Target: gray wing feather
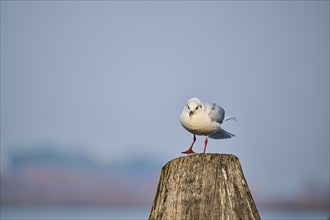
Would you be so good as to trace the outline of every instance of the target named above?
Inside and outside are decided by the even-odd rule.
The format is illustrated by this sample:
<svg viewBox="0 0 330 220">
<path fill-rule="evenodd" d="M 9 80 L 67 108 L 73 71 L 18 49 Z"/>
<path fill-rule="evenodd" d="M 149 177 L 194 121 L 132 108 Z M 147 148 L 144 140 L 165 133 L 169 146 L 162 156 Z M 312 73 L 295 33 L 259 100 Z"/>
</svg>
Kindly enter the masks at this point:
<svg viewBox="0 0 330 220">
<path fill-rule="evenodd" d="M 226 131 L 221 128 L 220 128 L 213 134 L 208 136 L 213 139 L 227 139 L 235 136 L 235 135 L 230 133 Z"/>
<path fill-rule="evenodd" d="M 207 109 L 208 107 L 208 112 L 209 116 L 212 121 L 216 121 L 221 124 L 223 121 L 225 114 L 225 110 L 221 107 L 213 103 L 209 103 L 205 104 L 205 105 Z"/>
</svg>

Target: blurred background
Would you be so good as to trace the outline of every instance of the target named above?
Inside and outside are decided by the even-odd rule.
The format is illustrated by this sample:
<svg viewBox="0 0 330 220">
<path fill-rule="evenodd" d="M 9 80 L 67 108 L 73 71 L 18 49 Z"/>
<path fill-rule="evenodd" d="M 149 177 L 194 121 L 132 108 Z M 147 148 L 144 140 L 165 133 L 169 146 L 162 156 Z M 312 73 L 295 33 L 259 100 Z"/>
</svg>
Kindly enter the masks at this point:
<svg viewBox="0 0 330 220">
<path fill-rule="evenodd" d="M 214 102 L 222 106 L 228 115 L 237 117 L 239 121 L 229 121 L 223 124 L 224 129 L 236 135 L 232 140 L 209 140 L 207 152 L 236 154 L 239 158 L 247 181 L 262 218 L 329 218 L 329 1 L 154 1 L 1 1 L 1 218 L 83 218 L 94 219 L 147 218 L 154 198 L 161 168 L 169 161 L 180 156 L 190 145 L 193 137 L 179 124 L 179 116 L 188 99 L 195 96 L 206 102 Z M 196 152 L 202 152 L 204 137 L 198 137 L 195 147 Z"/>
</svg>

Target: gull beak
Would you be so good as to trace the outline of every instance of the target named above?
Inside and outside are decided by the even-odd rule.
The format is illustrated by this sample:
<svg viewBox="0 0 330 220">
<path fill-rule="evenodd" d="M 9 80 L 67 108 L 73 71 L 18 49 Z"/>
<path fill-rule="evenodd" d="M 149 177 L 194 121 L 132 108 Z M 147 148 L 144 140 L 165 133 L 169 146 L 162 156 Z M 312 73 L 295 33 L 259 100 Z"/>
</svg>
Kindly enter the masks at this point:
<svg viewBox="0 0 330 220">
<path fill-rule="evenodd" d="M 193 113 L 193 111 L 191 111 L 189 112 L 189 116 L 190 118 Z"/>
</svg>

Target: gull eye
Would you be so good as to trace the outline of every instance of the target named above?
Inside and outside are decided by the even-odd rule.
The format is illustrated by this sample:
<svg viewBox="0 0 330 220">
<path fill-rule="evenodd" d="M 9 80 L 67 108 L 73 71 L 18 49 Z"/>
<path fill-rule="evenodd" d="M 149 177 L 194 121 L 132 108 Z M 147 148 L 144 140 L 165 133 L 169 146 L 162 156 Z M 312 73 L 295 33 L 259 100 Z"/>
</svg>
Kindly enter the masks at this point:
<svg viewBox="0 0 330 220">
<path fill-rule="evenodd" d="M 199 106 L 198 107 L 197 105 L 196 110 L 198 110 Z"/>
<path fill-rule="evenodd" d="M 189 104 L 188 106 L 187 104 L 187 108 L 190 110 Z"/>
</svg>

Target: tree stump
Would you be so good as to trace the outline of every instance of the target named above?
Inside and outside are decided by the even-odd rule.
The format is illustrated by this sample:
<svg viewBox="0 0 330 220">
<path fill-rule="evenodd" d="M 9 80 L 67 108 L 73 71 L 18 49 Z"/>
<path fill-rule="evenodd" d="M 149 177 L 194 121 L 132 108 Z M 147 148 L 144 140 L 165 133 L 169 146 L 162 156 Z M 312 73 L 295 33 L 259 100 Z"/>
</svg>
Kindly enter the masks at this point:
<svg viewBox="0 0 330 220">
<path fill-rule="evenodd" d="M 166 219 L 182 219 L 193 220 L 201 219 L 209 220 L 214 219 L 233 220 L 240 219 L 249 220 L 247 219 L 259 220 L 260 218 L 256 207 L 246 181 L 238 158 L 234 155 L 222 154 L 194 154 L 188 156 L 177 158 L 167 163 L 162 169 L 157 191 L 150 214 L 149 219 L 153 220 Z"/>
</svg>

